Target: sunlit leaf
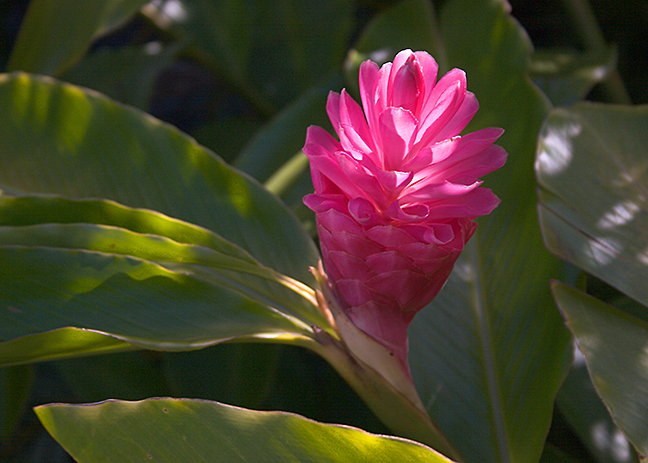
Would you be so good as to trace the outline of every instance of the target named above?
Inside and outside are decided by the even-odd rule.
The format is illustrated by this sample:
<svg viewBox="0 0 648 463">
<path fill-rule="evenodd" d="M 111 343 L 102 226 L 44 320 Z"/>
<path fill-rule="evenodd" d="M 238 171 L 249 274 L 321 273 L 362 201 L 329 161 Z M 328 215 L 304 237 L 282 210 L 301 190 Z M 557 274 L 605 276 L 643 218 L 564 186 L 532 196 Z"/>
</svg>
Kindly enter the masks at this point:
<svg viewBox="0 0 648 463">
<path fill-rule="evenodd" d="M 150 399 L 139 402 L 126 402 L 112 401 L 91 405 L 48 405 L 37 407 L 36 412 L 47 429 L 79 463 L 88 463 L 152 461 L 179 462 L 198 461 L 257 462 L 344 462 L 391 463 L 395 462 L 440 463 L 449 461 L 425 446 L 412 441 L 371 434 L 355 428 L 322 424 L 291 414 L 279 412 L 257 412 L 206 401 L 182 399 Z"/>
<path fill-rule="evenodd" d="M 646 347 L 648 343 L 648 324 L 586 294 L 559 283 L 553 283 L 553 292 L 557 302 L 567 321 L 567 325 L 574 335 L 583 354 L 594 386 L 605 403 L 617 425 L 623 430 L 640 453 L 648 455 L 648 394 L 645 386 L 648 382 L 648 363 Z"/>
<path fill-rule="evenodd" d="M 0 365 L 7 366 L 38 362 L 64 358 L 126 351 L 136 349 L 132 345 L 108 335 L 89 330 L 67 327 L 30 335 L 26 335 L 0 343 Z M 8 306 L 10 311 L 12 306 Z"/>
<path fill-rule="evenodd" d="M 568 109 L 556 109 L 550 115 L 540 137 L 536 166 L 540 186 L 540 214 L 546 246 L 555 254 L 592 274 L 643 304 L 648 305 L 648 236 L 648 199 L 645 194 L 648 184 L 648 107 L 630 107 L 587 104 L 580 104 Z"/>
<path fill-rule="evenodd" d="M 60 248 L 92 251 L 127 256 L 154 262 L 169 269 L 198 277 L 205 281 L 240 293 L 253 300 L 299 317 L 311 324 L 327 328 L 328 324 L 315 306 L 313 290 L 260 264 L 243 250 L 212 232 L 150 211 L 131 209 L 108 201 L 94 200 L 69 200 L 57 197 L 25 197 L 16 198 L 0 198 L 0 246 L 20 246 Z"/>
<path fill-rule="evenodd" d="M 0 352 L 7 350 L 10 362 L 15 364 L 15 343 L 21 341 L 17 337 L 68 327 L 79 327 L 108 334 L 139 347 L 162 350 L 190 350 L 238 338 L 278 339 L 286 342 L 309 335 L 310 327 L 297 320 L 244 297 L 239 294 L 206 282 L 183 272 L 176 272 L 147 261 L 124 256 L 77 250 L 14 246 L 0 247 L 0 255 L 3 265 L 0 269 L 0 295 L 4 309 L 0 315 L 0 339 L 10 342 L 0 344 Z M 43 351 L 38 342 L 31 344 L 22 343 L 42 356 Z M 67 349 L 78 350 L 74 343 L 67 343 Z"/>
<path fill-rule="evenodd" d="M 316 284 L 308 268 L 316 265 L 319 257 L 316 247 L 299 222 L 278 199 L 253 180 L 229 167 L 219 158 L 176 129 L 134 109 L 125 107 L 96 94 L 47 79 L 17 73 L 0 77 L 0 110 L 4 116 L 0 129 L 0 188 L 8 191 L 57 194 L 72 198 L 97 197 L 111 199 L 128 206 L 151 209 L 214 231 L 247 251 L 265 265 L 310 285 Z"/>
</svg>

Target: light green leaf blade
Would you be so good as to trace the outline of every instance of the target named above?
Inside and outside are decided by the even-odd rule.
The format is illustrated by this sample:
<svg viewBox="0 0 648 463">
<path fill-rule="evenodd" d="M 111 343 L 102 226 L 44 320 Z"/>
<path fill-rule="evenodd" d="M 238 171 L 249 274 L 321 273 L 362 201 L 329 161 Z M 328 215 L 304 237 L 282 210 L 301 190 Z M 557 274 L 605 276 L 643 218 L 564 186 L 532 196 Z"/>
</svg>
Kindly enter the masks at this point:
<svg viewBox="0 0 648 463">
<path fill-rule="evenodd" d="M 594 386 L 608 408 L 617 425 L 623 430 L 640 453 L 648 455 L 648 394 L 645 386 L 648 382 L 648 363 L 646 347 L 648 343 L 648 324 L 592 297 L 582 292 L 557 282 L 552 285 L 554 296 L 567 322 L 568 327 L 574 335 L 583 354 Z"/>
<path fill-rule="evenodd" d="M 253 180 L 229 167 L 219 158 L 176 129 L 134 109 L 125 107 L 96 94 L 48 79 L 17 73 L 0 77 L 0 110 L 6 116 L 0 128 L 0 188 L 10 191 L 55 194 L 76 198 L 100 197 L 114 200 L 130 207 L 146 208 L 212 230 L 246 250 L 262 263 L 282 273 L 310 285 L 316 284 L 307 268 L 317 265 L 319 255 L 313 242 L 293 214 L 274 196 Z"/>
<path fill-rule="evenodd" d="M 90 405 L 70 405 L 56 404 L 37 407 L 35 411 L 46 428 L 79 463 L 123 463 L 144 461 L 185 462 L 189 461 L 268 462 L 332 463 L 341 462 L 391 463 L 395 462 L 440 463 L 449 461 L 421 444 L 408 440 L 376 435 L 351 427 L 321 424 L 296 415 L 280 412 L 258 412 L 207 401 L 183 399 L 151 399 L 138 402 L 109 401 Z"/>
<path fill-rule="evenodd" d="M 143 348 L 163 350 L 191 350 L 235 339 L 291 342 L 311 336 L 311 328 L 302 322 L 244 297 L 237 293 L 211 284 L 184 272 L 175 272 L 147 261 L 124 256 L 77 250 L 13 246 L 0 247 L 0 257 L 4 265 L 0 269 L 0 293 L 4 310 L 0 315 L 0 340 L 9 341 L 18 337 L 68 327 L 77 327 L 112 335 L 118 339 Z"/>
<path fill-rule="evenodd" d="M 94 0 L 90 2 L 83 0 L 35 0 L 30 2 L 26 17 L 23 21 L 21 30 L 9 60 L 8 69 L 56 76 L 70 67 L 84 55 L 95 37 L 125 22 L 133 16 L 148 0 Z"/>
<path fill-rule="evenodd" d="M 648 106 L 631 107 L 591 104 L 580 104 L 568 109 L 555 109 L 549 116 L 539 139 L 536 167 L 539 182 L 541 186 L 539 211 L 546 245 L 555 254 L 592 274 L 643 304 L 648 306 L 648 288 L 645 283 L 648 279 L 648 199 L 645 193 L 648 186 Z"/>
<path fill-rule="evenodd" d="M 479 219 L 479 227 L 465 249 L 445 287 L 432 303 L 418 314 L 410 329 L 410 362 L 417 387 L 431 417 L 468 462 L 537 462 L 541 455 L 552 418 L 554 398 L 569 368 L 571 357 L 570 337 L 551 298 L 548 280 L 559 273 L 560 263 L 543 249 L 537 218 L 533 164 L 537 134 L 548 109 L 547 102 L 529 80 L 527 69 L 531 46 L 518 24 L 509 16 L 506 3 L 502 1 L 453 0 L 445 4 L 439 18 L 449 66 L 466 70 L 469 90 L 476 94 L 481 108 L 466 131 L 471 131 L 485 127 L 502 127 L 506 131 L 498 142 L 510 153 L 506 165 L 485 178 L 485 186 L 492 189 L 503 201 L 491 215 Z"/>
<path fill-rule="evenodd" d="M 0 341 L 0 365 L 5 366 L 25 364 L 59 359 L 126 351 L 137 349 L 132 345 L 108 335 L 97 332 L 79 328 L 66 327 L 31 335 L 24 335 L 13 339 Z"/>
<path fill-rule="evenodd" d="M 310 288 L 261 265 L 243 250 L 207 230 L 145 210 L 131 209 L 109 201 L 93 200 L 72 200 L 56 197 L 25 197 L 16 198 L 0 198 L 0 246 L 31 246 L 85 250 L 132 257 L 153 262 L 172 270 L 195 276 L 205 281 L 237 292 L 253 300 L 298 317 L 310 324 L 332 331 L 316 306 L 314 291 Z M 190 241 L 186 245 L 175 240 Z"/>
</svg>

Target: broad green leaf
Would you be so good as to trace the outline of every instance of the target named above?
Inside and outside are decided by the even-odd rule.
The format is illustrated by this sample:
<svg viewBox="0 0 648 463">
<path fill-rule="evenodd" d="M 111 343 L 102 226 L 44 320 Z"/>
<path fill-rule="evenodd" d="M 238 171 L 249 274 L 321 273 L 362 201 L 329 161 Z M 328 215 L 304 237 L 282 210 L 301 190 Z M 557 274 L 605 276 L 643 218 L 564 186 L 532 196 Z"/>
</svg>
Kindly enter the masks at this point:
<svg viewBox="0 0 648 463">
<path fill-rule="evenodd" d="M 148 211 L 130 209 L 108 201 L 92 200 L 80 201 L 54 197 L 21 197 L 17 198 L 0 198 L 0 246 L 41 246 L 92 251 L 127 256 L 154 262 L 164 267 L 198 277 L 207 282 L 236 291 L 253 300 L 299 317 L 311 324 L 330 330 L 326 321 L 317 308 L 313 290 L 258 263 L 246 252 L 209 231 Z M 193 244 L 192 240 L 200 242 L 208 247 Z M 189 245 L 175 240 L 189 241 Z M 122 226 L 136 229 L 120 228 Z"/>
<path fill-rule="evenodd" d="M 149 0 L 94 0 L 89 2 L 84 0 L 31 0 L 28 10 L 8 64 L 8 69 L 55 76 L 69 68 L 82 57 L 89 48 L 94 38 L 122 24 L 132 17 Z"/>
<path fill-rule="evenodd" d="M 648 394 L 645 386 L 648 381 L 648 363 L 646 348 L 648 341 L 648 324 L 592 297 L 582 292 L 556 282 L 552 287 L 555 298 L 567 322 L 568 327 L 576 338 L 579 348 L 583 354 L 594 386 L 606 405 L 616 423 L 625 433 L 640 453 L 648 455 Z"/>
<path fill-rule="evenodd" d="M 437 298 L 415 318 L 410 330 L 410 362 L 414 378 L 424 404 L 435 422 L 467 462 L 537 462 L 540 458 L 552 418 L 554 398 L 569 368 L 571 357 L 570 337 L 552 300 L 548 281 L 560 270 L 560 263 L 543 248 L 535 207 L 536 199 L 533 165 L 537 135 L 548 109 L 546 101 L 529 80 L 527 67 L 532 46 L 518 25 L 509 15 L 504 1 L 451 0 L 441 10 L 440 23 L 449 65 L 466 71 L 469 91 L 475 92 L 481 108 L 466 131 L 492 126 L 504 128 L 506 132 L 498 142 L 509 153 L 506 165 L 485 177 L 485 185 L 503 200 L 490 216 L 480 218 L 476 233 L 467 245 L 448 282 Z"/>
<path fill-rule="evenodd" d="M 308 268 L 317 265 L 319 257 L 316 247 L 299 222 L 278 199 L 253 180 L 229 167 L 219 158 L 176 129 L 134 109 L 125 107 L 99 95 L 48 79 L 17 73 L 0 77 L 0 110 L 4 116 L 0 131 L 0 188 L 15 193 L 24 192 L 57 194 L 73 198 L 97 197 L 111 199 L 127 206 L 156 210 L 170 216 L 211 230 L 246 250 L 263 264 L 309 285 L 316 284 Z"/>
<path fill-rule="evenodd" d="M 68 327 L 77 327 L 112 335 L 118 339 L 143 348 L 163 350 L 190 350 L 238 338 L 288 341 L 309 336 L 311 328 L 300 321 L 244 297 L 239 294 L 206 282 L 184 272 L 176 272 L 147 261 L 130 257 L 70 249 L 61 249 L 15 246 L 0 247 L 0 258 L 4 265 L 0 269 L 0 295 L 4 309 L 0 317 L 0 340 L 15 340 L 1 346 L 10 350 L 17 337 Z"/>
<path fill-rule="evenodd" d="M 615 48 L 608 48 L 587 53 L 579 53 L 575 51 L 557 50 L 544 50 L 538 51 L 532 55 L 531 74 L 534 81 L 548 97 L 554 106 L 569 106 L 585 98 L 595 85 L 605 80 L 616 66 L 617 54 Z"/>
<path fill-rule="evenodd" d="M 102 354 L 136 349 L 132 345 L 108 335 L 84 329 L 67 327 L 21 337 L 0 343 L 0 366 L 8 366 L 39 362 L 63 358 Z M 8 306 L 9 310 L 16 309 L 12 306 Z"/>
<path fill-rule="evenodd" d="M 648 306 L 648 287 L 645 283 L 648 279 L 648 199 L 645 194 L 648 183 L 648 106 L 631 107 L 591 104 L 580 104 L 568 109 L 556 109 L 550 115 L 540 135 L 536 166 L 539 184 L 544 188 L 540 192 L 540 213 L 545 243 L 553 253 L 592 274 L 643 304 Z"/>
<path fill-rule="evenodd" d="M 321 424 L 296 415 L 280 412 L 258 412 L 207 401 L 183 399 L 150 399 L 138 402 L 109 401 L 90 405 L 48 405 L 37 407 L 35 411 L 47 429 L 79 463 L 123 463 L 143 461 L 185 462 L 190 461 L 263 462 L 351 462 L 391 463 L 395 462 L 440 463 L 449 461 L 430 449 L 416 442 L 385 436 L 374 435 L 355 428 Z"/>
</svg>

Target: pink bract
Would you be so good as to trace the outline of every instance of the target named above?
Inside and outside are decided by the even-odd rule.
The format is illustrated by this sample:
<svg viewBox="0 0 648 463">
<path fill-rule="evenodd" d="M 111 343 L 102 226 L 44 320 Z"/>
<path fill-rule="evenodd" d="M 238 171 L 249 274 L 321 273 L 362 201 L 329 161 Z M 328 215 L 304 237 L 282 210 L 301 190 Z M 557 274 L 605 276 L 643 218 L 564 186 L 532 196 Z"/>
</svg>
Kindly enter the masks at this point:
<svg viewBox="0 0 648 463">
<path fill-rule="evenodd" d="M 315 212 L 324 265 L 339 304 L 357 327 L 394 352 L 407 365 L 407 328 L 417 312 L 430 302 L 443 287 L 462 249 L 477 228 L 473 218 L 489 214 L 500 201 L 478 178 L 502 166 L 507 156 L 503 148 L 493 144 L 503 133 L 502 129 L 488 128 L 464 135 L 459 135 L 477 111 L 478 103 L 474 95 L 466 90 L 465 72 L 454 68 L 437 82 L 438 63 L 427 53 L 405 50 L 380 68 L 374 62 L 366 61 L 360 66 L 360 91 L 363 108 L 343 90 L 341 94 L 330 92 L 326 109 L 340 141 L 320 127 L 309 126 L 304 151 L 310 161 L 315 193 L 304 197 L 305 204 Z"/>
</svg>

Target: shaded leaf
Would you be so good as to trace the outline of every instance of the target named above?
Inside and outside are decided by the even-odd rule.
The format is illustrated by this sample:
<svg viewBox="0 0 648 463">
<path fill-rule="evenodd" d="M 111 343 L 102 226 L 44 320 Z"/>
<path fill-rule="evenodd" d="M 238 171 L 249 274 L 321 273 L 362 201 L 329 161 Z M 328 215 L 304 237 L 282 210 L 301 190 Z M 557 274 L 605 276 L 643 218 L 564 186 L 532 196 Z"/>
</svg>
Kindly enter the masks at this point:
<svg viewBox="0 0 648 463">
<path fill-rule="evenodd" d="M 412 441 L 370 434 L 355 428 L 322 424 L 291 414 L 279 412 L 257 412 L 206 401 L 182 399 L 150 399 L 139 402 L 124 402 L 112 401 L 91 405 L 44 405 L 35 409 L 43 424 L 74 458 L 81 463 L 153 461 L 178 462 L 194 461 L 261 462 L 295 461 L 304 462 L 417 462 L 448 462 L 427 447 Z"/>
<path fill-rule="evenodd" d="M 645 194 L 648 187 L 648 107 L 631 107 L 591 104 L 580 104 L 568 109 L 555 109 L 550 115 L 540 135 L 536 167 L 539 182 L 541 186 L 539 211 L 546 245 L 555 254 L 592 274 L 643 304 L 648 306 L 648 288 L 645 283 L 648 279 L 648 199 Z"/>
<path fill-rule="evenodd" d="M 31 0 L 19 35 L 9 60 L 8 69 L 55 76 L 69 68 L 84 55 L 89 48 L 94 38 L 122 24 L 131 18 L 149 0 L 94 0 L 90 2 L 83 0 Z"/>
<path fill-rule="evenodd" d="M 641 454 L 648 455 L 648 394 L 645 386 L 648 382 L 648 361 L 646 357 L 646 345 L 648 341 L 648 324 L 586 294 L 556 282 L 552 286 L 554 296 L 567 322 L 568 327 L 574 335 L 583 354 L 594 386 L 608 408 L 615 422 L 625 433 Z"/>
<path fill-rule="evenodd" d="M 164 376 L 159 367 L 160 353 L 140 350 L 135 352 L 112 353 L 108 355 L 68 359 L 52 362 L 52 366 L 73 393 L 75 402 L 93 402 L 108 399 L 139 400 L 151 397 L 170 396 L 172 392 Z"/>
<path fill-rule="evenodd" d="M 159 42 L 150 42 L 142 46 L 135 46 L 116 48 L 103 48 L 94 52 L 78 63 L 71 69 L 60 76 L 61 80 L 98 91 L 120 102 L 131 105 L 143 110 L 148 110 L 155 82 L 163 71 L 170 66 L 179 51 L 179 46 L 164 46 Z"/>
<path fill-rule="evenodd" d="M 229 0 L 215 2 L 207 0 L 187 0 L 182 2 L 180 11 L 166 12 L 164 4 L 158 6 L 148 5 L 143 11 L 162 27 L 169 28 L 184 40 L 190 41 L 208 63 L 258 109 L 270 117 L 281 107 L 302 93 L 342 64 L 353 25 L 354 4 L 349 0 L 332 0 L 317 2 L 287 1 Z M 335 18 L 335 20 L 322 20 L 322 18 Z"/>
<path fill-rule="evenodd" d="M 598 50 L 587 53 L 579 53 L 575 51 L 559 50 L 540 50 L 532 55 L 531 74 L 534 81 L 548 97 L 554 106 L 569 106 L 585 98 L 595 85 L 605 80 L 616 67 L 617 55 L 616 50 L 611 47 L 602 50 Z"/>
<path fill-rule="evenodd" d="M 304 145 L 307 128 L 311 125 L 330 126 L 325 108 L 327 99 L 330 91 L 338 89 L 341 85 L 341 76 L 335 73 L 322 84 L 309 89 L 305 94 L 286 107 L 269 123 L 251 139 L 234 162 L 235 166 L 262 182 L 266 181 L 282 166 L 301 150 Z"/>
<path fill-rule="evenodd" d="M 29 397 L 34 374 L 31 366 L 19 365 L 0 369 L 0 443 L 8 442 L 15 431 L 24 413 L 28 406 Z"/>
<path fill-rule="evenodd" d="M 632 451 L 631 446 L 626 437 L 613 422 L 607 409 L 598 396 L 589 376 L 583 354 L 576 348 L 574 365 L 557 395 L 556 402 L 563 417 L 585 446 L 596 462 L 605 463 L 623 463 L 638 462 L 637 455 Z"/>
</svg>

